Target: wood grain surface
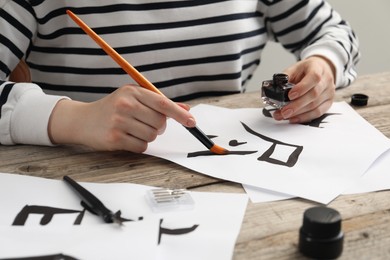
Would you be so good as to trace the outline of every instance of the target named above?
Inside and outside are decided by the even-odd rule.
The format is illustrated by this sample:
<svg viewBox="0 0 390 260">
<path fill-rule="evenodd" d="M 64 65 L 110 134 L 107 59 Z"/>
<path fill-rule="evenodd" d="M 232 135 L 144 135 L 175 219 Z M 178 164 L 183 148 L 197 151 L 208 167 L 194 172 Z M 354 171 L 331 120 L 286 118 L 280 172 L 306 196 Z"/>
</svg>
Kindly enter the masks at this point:
<svg viewBox="0 0 390 260">
<path fill-rule="evenodd" d="M 227 192 L 244 192 L 240 184 L 208 177 L 165 160 L 142 154 L 136 154 L 128 152 L 96 152 L 84 147 L 70 146 L 45 147 L 24 145 L 6 146 L 0 146 L 0 172 L 37 176 L 46 178 L 59 179 L 64 175 L 69 175 L 78 181 L 83 181 L 107 183 L 116 183 L 120 182 L 169 187 L 186 188 L 198 191 Z M 283 201 L 253 204 L 249 202 L 240 233 L 236 245 L 233 259 L 305 259 L 298 251 L 298 232 L 302 222 L 303 212 L 308 208 L 318 204 L 298 198 Z M 371 193 L 352 195 L 342 195 L 328 205 L 339 211 L 343 219 L 342 225 L 345 235 L 343 255 L 339 259 L 390 259 L 390 190 Z M 350 102 L 352 93 L 363 93 L 369 96 L 368 106 L 362 107 L 355 107 L 358 113 L 388 137 L 390 137 L 390 72 L 361 76 L 352 86 L 336 91 L 336 100 Z M 250 107 L 255 108 L 263 106 L 260 99 L 260 92 L 255 92 L 219 97 L 201 99 L 189 102 L 192 106 L 201 103 L 231 108 Z"/>
</svg>

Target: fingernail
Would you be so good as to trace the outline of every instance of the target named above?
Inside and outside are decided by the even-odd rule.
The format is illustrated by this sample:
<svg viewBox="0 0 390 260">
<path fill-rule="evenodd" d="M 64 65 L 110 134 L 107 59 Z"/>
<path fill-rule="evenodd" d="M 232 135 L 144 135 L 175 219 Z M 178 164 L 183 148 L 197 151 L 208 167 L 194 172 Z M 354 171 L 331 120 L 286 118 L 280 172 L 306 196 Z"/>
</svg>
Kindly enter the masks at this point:
<svg viewBox="0 0 390 260">
<path fill-rule="evenodd" d="M 299 118 L 293 118 L 289 120 L 289 123 L 294 124 L 296 124 L 300 122 Z"/>
<path fill-rule="evenodd" d="M 290 92 L 289 95 L 288 94 L 290 100 L 294 100 L 295 99 L 298 97 L 298 93 L 296 92 Z"/>
<path fill-rule="evenodd" d="M 283 114 L 284 119 L 288 119 L 293 114 L 293 110 L 292 109 L 288 109 L 284 111 L 282 111 L 282 116 Z"/>
<path fill-rule="evenodd" d="M 273 114 L 273 118 L 278 121 L 282 120 L 283 118 L 283 117 L 279 111 L 278 111 Z"/>
<path fill-rule="evenodd" d="M 158 130 L 158 135 L 162 135 L 165 131 L 166 128 L 165 127 L 163 128 Z"/>
<path fill-rule="evenodd" d="M 196 125 L 196 120 L 195 122 L 194 118 L 190 118 L 187 122 L 187 127 L 195 127 Z"/>
</svg>

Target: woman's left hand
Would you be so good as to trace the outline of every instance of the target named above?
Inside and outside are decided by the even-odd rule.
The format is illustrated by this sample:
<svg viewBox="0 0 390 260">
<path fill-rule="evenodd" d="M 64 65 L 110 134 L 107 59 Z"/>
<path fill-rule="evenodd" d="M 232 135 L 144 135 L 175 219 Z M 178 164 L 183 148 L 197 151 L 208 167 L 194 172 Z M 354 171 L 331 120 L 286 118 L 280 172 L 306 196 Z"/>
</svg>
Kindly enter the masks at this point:
<svg viewBox="0 0 390 260">
<path fill-rule="evenodd" d="M 289 76 L 289 82 L 290 82 L 296 85 L 289 91 L 289 98 L 291 101 L 281 109 L 276 111 L 273 115 L 275 120 L 289 120 L 290 123 L 299 123 L 308 122 L 321 116 L 331 107 L 335 96 L 335 69 L 333 64 L 325 58 L 321 56 L 312 56 L 304 60 L 298 62 L 285 70 L 284 73 Z"/>
</svg>

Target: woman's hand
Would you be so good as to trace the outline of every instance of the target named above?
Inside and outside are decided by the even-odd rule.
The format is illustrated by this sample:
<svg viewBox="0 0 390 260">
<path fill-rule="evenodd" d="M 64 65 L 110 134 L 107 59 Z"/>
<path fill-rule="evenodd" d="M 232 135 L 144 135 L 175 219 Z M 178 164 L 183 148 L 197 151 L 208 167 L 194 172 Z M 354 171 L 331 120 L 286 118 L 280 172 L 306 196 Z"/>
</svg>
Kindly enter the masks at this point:
<svg viewBox="0 0 390 260">
<path fill-rule="evenodd" d="M 48 128 L 49 134 L 53 143 L 60 144 L 80 144 L 88 146 L 96 150 L 125 150 L 139 153 L 144 152 L 147 148 L 148 143 L 156 139 L 157 135 L 161 134 L 165 131 L 167 117 L 171 117 L 182 125 L 193 128 L 196 124 L 194 117 L 188 112 L 189 107 L 184 104 L 177 104 L 165 97 L 143 88 L 131 85 L 127 85 L 118 89 L 100 100 L 90 103 L 84 103 L 65 99 L 58 102 L 52 113 Z"/>
<path fill-rule="evenodd" d="M 273 115 L 274 119 L 279 120 L 289 120 L 290 123 L 299 123 L 308 122 L 321 116 L 330 108 L 333 102 L 335 94 L 335 69 L 333 64 L 325 58 L 321 56 L 312 56 L 295 64 L 284 71 L 290 78 L 290 82 L 296 85 L 289 91 L 289 98 L 291 102 L 281 109 L 276 111 Z"/>
</svg>

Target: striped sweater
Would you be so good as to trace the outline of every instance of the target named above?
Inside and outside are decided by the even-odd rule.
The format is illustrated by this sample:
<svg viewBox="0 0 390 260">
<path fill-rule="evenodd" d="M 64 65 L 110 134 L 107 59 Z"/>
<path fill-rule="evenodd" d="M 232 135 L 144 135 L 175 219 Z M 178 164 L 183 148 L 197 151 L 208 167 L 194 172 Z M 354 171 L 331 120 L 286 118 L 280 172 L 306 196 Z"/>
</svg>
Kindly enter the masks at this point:
<svg viewBox="0 0 390 260">
<path fill-rule="evenodd" d="M 356 78 L 355 65 L 359 58 L 358 42 L 351 28 L 328 3 L 320 0 L 202 0 L 194 1 L 176 0 L 126 1 L 120 0 L 78 1 L 62 0 L 0 0 L 0 144 L 26 143 L 51 145 L 46 131 L 49 117 L 57 101 L 63 96 L 82 101 L 93 101 L 123 85 L 134 82 L 66 15 L 66 9 L 72 10 L 163 92 L 166 96 L 179 101 L 206 95 L 217 95 L 243 92 L 255 69 L 260 64 L 262 51 L 268 41 L 277 41 L 300 60 L 312 55 L 325 55 L 336 67 L 336 87 L 348 86 Z M 15 83 L 6 81 L 8 76 L 21 59 L 25 59 L 30 68 L 33 83 Z"/>
</svg>

